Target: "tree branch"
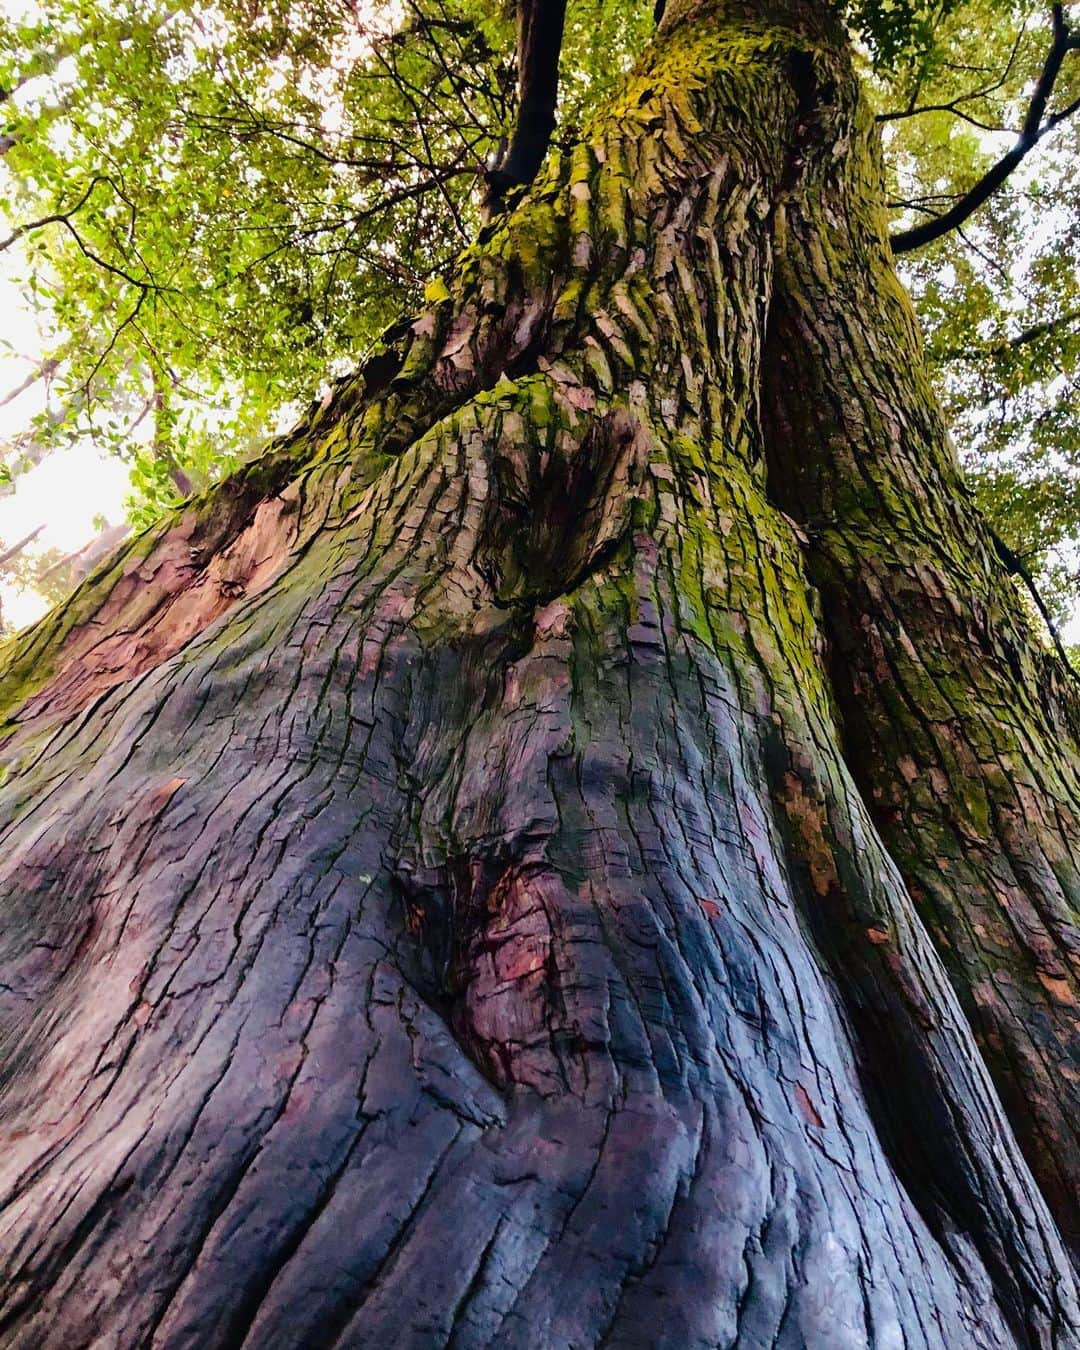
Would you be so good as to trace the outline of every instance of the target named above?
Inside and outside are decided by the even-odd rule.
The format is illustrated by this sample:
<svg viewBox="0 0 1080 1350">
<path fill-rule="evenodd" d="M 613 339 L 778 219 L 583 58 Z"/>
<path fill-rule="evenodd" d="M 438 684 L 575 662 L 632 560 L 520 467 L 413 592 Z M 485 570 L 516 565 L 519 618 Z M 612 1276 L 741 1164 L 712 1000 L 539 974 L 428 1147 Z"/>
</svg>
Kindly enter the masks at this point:
<svg viewBox="0 0 1080 1350">
<path fill-rule="evenodd" d="M 60 362 L 55 358 L 49 357 L 41 360 L 37 365 L 23 380 L 0 399 L 0 408 L 8 405 L 40 380 L 44 379 L 49 380 L 55 374 Z"/>
<path fill-rule="evenodd" d="M 563 36 L 566 0 L 518 0 L 517 56 L 518 66 L 519 109 L 516 124 L 507 149 L 497 166 L 488 173 L 488 194 L 484 209 L 489 214 L 498 210 L 507 191 L 514 187 L 527 185 L 534 179 L 545 157 L 556 122 L 559 65 Z"/>
<path fill-rule="evenodd" d="M 152 453 L 155 459 L 164 465 L 174 487 L 182 498 L 189 498 L 194 493 L 194 486 L 191 479 L 176 458 L 169 441 L 168 429 L 169 415 L 168 398 L 169 386 L 163 380 L 157 368 L 152 368 L 153 393 L 150 402 L 153 419 Z"/>
<path fill-rule="evenodd" d="M 26 234 L 54 223 L 69 224 L 69 217 L 77 212 L 84 206 L 99 183 L 107 181 L 103 175 L 95 175 L 81 197 L 67 210 L 50 214 L 19 226 L 0 242 L 0 252 L 4 252 Z"/>
<path fill-rule="evenodd" d="M 1053 39 L 1031 99 L 1023 126 L 1013 147 L 949 210 L 937 217 L 891 236 L 893 252 L 898 255 L 923 247 L 962 224 L 995 192 L 1047 132 L 1060 124 L 1080 106 L 1080 99 L 1057 113 L 1046 118 L 1046 107 L 1066 55 L 1073 50 L 1080 49 L 1080 37 L 1072 33 L 1065 21 L 1062 4 L 1054 4 L 1053 9 Z"/>
<path fill-rule="evenodd" d="M 950 112 L 978 126 L 983 125 L 959 110 L 961 104 L 984 99 L 1001 89 L 1011 73 L 1023 39 L 1024 31 L 1022 27 L 1014 42 L 1005 68 L 993 82 L 981 88 L 958 96 L 947 103 L 917 106 L 917 89 L 906 108 L 896 111 L 889 111 L 877 114 L 875 120 L 879 123 L 902 120 L 932 112 Z"/>
<path fill-rule="evenodd" d="M 941 351 L 939 359 L 944 360 L 967 359 L 983 361 L 988 357 L 1019 349 L 1064 328 L 1072 328 L 1080 319 L 1080 309 L 1073 309 L 1053 318 L 1033 324 L 1011 337 L 995 337 L 979 343 L 952 347 Z"/>
<path fill-rule="evenodd" d="M 86 576 L 95 563 L 130 533 L 130 526 L 125 524 L 115 525 L 106 524 L 96 537 L 86 544 L 62 557 L 41 572 L 37 579 L 39 584 L 57 575 L 66 566 L 71 569 L 71 579 L 74 583 Z"/>
<path fill-rule="evenodd" d="M 45 528 L 44 522 L 36 527 L 16 543 L 8 548 L 0 552 L 0 567 L 12 559 L 18 556 Z"/>
<path fill-rule="evenodd" d="M 1058 629 L 1023 558 L 1006 544 L 993 528 L 987 524 L 987 528 L 996 553 L 1010 575 L 1020 577 L 1047 629 L 1053 645 L 1065 668 L 1074 680 L 1080 680 L 1080 673 L 1070 659 Z"/>
<path fill-rule="evenodd" d="M 4 252 L 27 234 L 56 223 L 66 229 L 83 255 L 101 269 L 137 288 L 143 293 L 152 292 L 158 293 L 175 292 L 176 288 L 161 285 L 149 279 L 142 279 L 102 257 L 89 247 L 70 219 L 86 205 L 98 184 L 106 183 L 127 203 L 127 198 L 111 176 L 104 174 L 95 174 L 82 195 L 67 211 L 59 211 L 18 226 L 5 238 L 0 241 L 0 253 Z"/>
</svg>

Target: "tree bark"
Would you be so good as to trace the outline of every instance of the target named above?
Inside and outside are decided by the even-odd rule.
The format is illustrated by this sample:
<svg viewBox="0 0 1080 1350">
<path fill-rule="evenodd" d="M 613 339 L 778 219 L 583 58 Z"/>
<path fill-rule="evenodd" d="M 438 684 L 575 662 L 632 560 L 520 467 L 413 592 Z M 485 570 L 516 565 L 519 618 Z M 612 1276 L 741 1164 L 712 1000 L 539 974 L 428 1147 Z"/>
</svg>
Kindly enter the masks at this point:
<svg viewBox="0 0 1080 1350">
<path fill-rule="evenodd" d="M 993 537 L 972 505 L 923 371 L 918 339 L 886 253 L 875 240 L 874 207 L 853 173 L 842 189 L 807 195 L 786 210 L 770 326 L 766 405 L 771 477 L 778 503 L 804 524 L 810 576 L 822 595 L 832 680 L 848 765 L 956 988 L 1025 1152 L 1075 1258 L 1080 1252 L 1080 964 L 1080 833 L 1076 682 L 1030 635 L 1030 627 Z"/>
<path fill-rule="evenodd" d="M 63 609 L 10 648 L 3 690 L 0 1252 L 0 1343 L 13 1346 L 554 1346 L 1067 1347 L 1076 1344 L 1076 1134 L 1066 1092 L 1075 1086 L 1075 710 L 968 504 L 927 386 L 883 231 L 877 160 L 842 37 L 812 2 L 689 3 L 668 7 L 658 38 L 571 154 L 556 157 L 518 206 L 489 225 L 432 304 L 259 463 L 106 563 Z"/>
</svg>

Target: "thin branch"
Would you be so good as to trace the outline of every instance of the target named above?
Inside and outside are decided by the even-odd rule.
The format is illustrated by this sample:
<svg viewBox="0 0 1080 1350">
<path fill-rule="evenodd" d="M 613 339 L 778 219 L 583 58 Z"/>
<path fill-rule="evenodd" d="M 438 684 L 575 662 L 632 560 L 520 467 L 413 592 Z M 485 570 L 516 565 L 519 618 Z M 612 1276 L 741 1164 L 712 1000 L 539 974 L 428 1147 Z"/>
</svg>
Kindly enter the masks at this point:
<svg viewBox="0 0 1080 1350">
<path fill-rule="evenodd" d="M 1080 49 L 1080 37 L 1070 31 L 1065 21 L 1062 4 L 1054 4 L 1053 9 L 1053 39 L 1030 102 L 1023 126 L 1013 147 L 948 211 L 938 217 L 891 236 L 893 251 L 898 255 L 922 247 L 961 225 L 989 199 L 1045 134 L 1058 125 L 1080 105 L 1080 100 L 1046 119 L 1046 107 L 1066 55 L 1073 50 Z"/>
<path fill-rule="evenodd" d="M 69 217 L 81 209 L 89 199 L 97 185 L 107 179 L 101 175 L 95 175 L 83 194 L 76 203 L 65 211 L 57 212 L 19 226 L 8 236 L 0 242 L 0 253 L 5 251 L 27 234 L 55 223 L 68 223 Z"/>
<path fill-rule="evenodd" d="M 925 105 L 921 107 L 894 113 L 878 115 L 876 121 L 881 122 L 891 122 L 925 114 L 945 112 L 957 117 L 980 130 L 992 133 L 1001 133 L 1008 132 L 1010 128 L 1000 125 L 993 125 L 977 118 L 963 111 L 953 103 L 936 105 Z"/>
<path fill-rule="evenodd" d="M 0 567 L 20 554 L 46 528 L 43 522 L 31 531 L 15 544 L 0 553 Z"/>
<path fill-rule="evenodd" d="M 491 136 L 491 129 L 474 111 L 462 92 L 469 84 L 447 60 L 440 44 L 434 37 L 428 18 L 413 0 L 409 0 L 409 6 L 413 14 L 415 23 L 424 28 L 431 39 L 431 44 L 437 62 L 450 88 L 458 95 L 463 110 L 475 128 L 484 136 Z M 462 47 L 459 40 L 459 54 Z"/>
<path fill-rule="evenodd" d="M 1062 641 L 1060 633 L 1038 589 L 1031 573 L 1022 557 L 1008 546 L 988 523 L 987 527 L 995 550 L 1009 573 L 1019 577 L 1028 591 L 1047 629 L 1057 653 L 1072 678 L 1080 682 L 1080 674 L 1070 659 Z"/>
<path fill-rule="evenodd" d="M 1063 328 L 1070 328 L 1080 321 L 1080 309 L 1074 309 L 1052 319 L 1033 324 L 1011 338 L 999 337 L 988 339 L 976 345 L 949 348 L 941 352 L 940 359 L 946 360 L 961 359 L 984 360 L 987 356 L 1019 349 Z"/>
<path fill-rule="evenodd" d="M 163 286 L 154 282 L 140 279 L 127 271 L 103 258 L 89 247 L 66 216 L 58 221 L 72 236 L 77 246 L 85 257 L 103 270 L 137 288 L 144 293 L 149 292 L 175 291 L 176 288 Z"/>
<path fill-rule="evenodd" d="M 86 258 L 102 269 L 144 292 L 160 292 L 176 289 L 163 286 L 148 279 L 140 279 L 121 267 L 103 258 L 88 245 L 73 224 L 71 218 L 86 205 L 95 189 L 101 183 L 107 183 L 126 203 L 128 199 L 109 175 L 97 174 L 91 180 L 83 195 L 67 210 L 54 213 L 23 224 L 0 242 L 0 253 L 4 252 L 25 235 L 53 224 L 61 225 L 71 235 L 79 249 Z"/>
<path fill-rule="evenodd" d="M 478 169 L 472 164 L 462 165 L 460 159 L 427 177 L 387 193 L 372 204 L 341 218 L 316 223 L 288 232 L 276 245 L 248 263 L 229 280 L 233 284 L 283 252 L 292 248 L 301 241 L 340 231 L 352 232 L 357 225 L 378 215 L 390 208 L 402 205 L 434 191 L 446 194 L 446 184 L 457 177 L 478 175 Z"/>
<path fill-rule="evenodd" d="M 982 124 L 958 111 L 961 104 L 987 98 L 1000 89 L 1006 82 L 1013 68 L 1024 37 L 1023 26 L 1018 33 L 1013 45 L 1005 68 L 992 83 L 980 89 L 961 95 L 950 101 L 942 104 L 917 106 L 913 100 L 904 110 L 879 113 L 875 120 L 880 123 L 906 119 L 912 117 L 934 112 L 950 112 L 962 117 L 978 126 Z"/>
<path fill-rule="evenodd" d="M 965 247 L 977 255 L 989 269 L 996 274 L 1004 290 L 1008 290 L 1013 284 L 1008 272 L 1001 262 L 977 244 L 970 237 L 959 225 L 956 231 Z M 1027 298 L 1022 289 L 1018 287 L 1021 295 Z"/>
<path fill-rule="evenodd" d="M 425 118 L 416 98 L 424 99 L 438 111 L 429 92 L 415 86 L 403 76 L 398 66 L 393 46 L 388 59 L 375 45 L 372 50 L 374 56 L 409 104 L 416 119 L 416 129 L 419 134 L 433 179 L 448 208 L 461 237 L 466 240 L 469 235 L 457 205 L 447 190 L 444 182 L 438 175 L 438 159 L 431 145 Z"/>
<path fill-rule="evenodd" d="M 147 290 L 143 289 L 130 313 L 123 319 L 114 331 L 109 341 L 80 388 L 82 395 L 88 399 L 90 394 L 90 386 L 116 346 L 119 339 L 124 330 L 135 322 L 147 297 Z"/>
<path fill-rule="evenodd" d="M 916 197 L 892 199 L 888 204 L 891 208 L 901 208 L 919 210 L 939 217 L 940 213 L 928 207 L 926 203 L 941 203 L 959 200 L 963 194 L 959 193 L 931 193 Z"/>
<path fill-rule="evenodd" d="M 169 441 L 167 426 L 169 410 L 168 403 L 169 385 L 164 382 L 158 370 L 152 367 L 151 372 L 153 394 L 150 400 L 153 418 L 152 454 L 157 461 L 163 464 L 174 487 L 182 498 L 188 498 L 193 494 L 194 486 L 191 479 L 176 458 Z"/>
<path fill-rule="evenodd" d="M 238 140 L 248 140 L 263 136 L 272 136 L 332 166 L 339 165 L 362 170 L 369 173 L 392 173 L 399 169 L 399 165 L 394 159 L 375 159 L 336 154 L 311 141 L 286 129 L 292 124 L 285 122 L 274 122 L 257 109 L 245 106 L 247 122 L 235 115 L 184 109 L 184 115 L 192 125 L 216 132 L 226 131 Z M 376 140 L 365 133 L 363 140 Z"/>
<path fill-rule="evenodd" d="M 50 357 L 44 359 L 16 386 L 0 399 L 0 407 L 8 405 L 40 380 L 50 380 L 55 373 L 59 365 L 57 358 Z"/>
</svg>

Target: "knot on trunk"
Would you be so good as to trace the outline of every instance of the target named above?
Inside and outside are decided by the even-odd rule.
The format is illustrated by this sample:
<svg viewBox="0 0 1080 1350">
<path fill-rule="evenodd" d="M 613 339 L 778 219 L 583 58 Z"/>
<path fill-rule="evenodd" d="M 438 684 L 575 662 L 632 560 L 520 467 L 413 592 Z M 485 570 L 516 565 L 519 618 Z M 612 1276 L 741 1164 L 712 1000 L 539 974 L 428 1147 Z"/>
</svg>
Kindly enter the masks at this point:
<svg viewBox="0 0 1080 1350">
<path fill-rule="evenodd" d="M 497 604 L 542 604 L 577 586 L 585 576 L 612 557 L 632 524 L 632 502 L 644 494 L 648 436 L 641 422 L 629 409 L 618 407 L 596 417 L 581 431 L 580 412 L 571 405 L 575 395 L 591 404 L 595 396 L 583 387 L 551 396 L 551 382 L 537 376 L 544 384 L 545 417 L 537 419 L 535 399 L 531 418 L 506 417 L 491 461 L 487 515 L 475 556 L 475 565 L 491 586 Z"/>
<path fill-rule="evenodd" d="M 540 1088 L 557 1074 L 560 1055 L 575 1038 L 560 1019 L 552 916 L 558 909 L 563 882 L 548 864 L 474 855 L 456 858 L 424 879 L 400 878 L 406 926 L 415 939 L 425 976 L 424 995 L 449 1023 L 459 1044 L 487 1077 L 503 1087 L 515 1082 Z"/>
</svg>

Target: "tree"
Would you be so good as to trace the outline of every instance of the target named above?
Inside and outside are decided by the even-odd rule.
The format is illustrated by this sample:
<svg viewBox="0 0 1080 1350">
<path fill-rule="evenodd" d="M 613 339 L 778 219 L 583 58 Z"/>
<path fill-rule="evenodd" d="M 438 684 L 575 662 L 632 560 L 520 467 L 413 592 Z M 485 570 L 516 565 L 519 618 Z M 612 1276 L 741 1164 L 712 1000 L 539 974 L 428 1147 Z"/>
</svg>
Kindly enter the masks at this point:
<svg viewBox="0 0 1080 1350">
<path fill-rule="evenodd" d="M 49 389 L 45 407 L 24 398 L 20 433 L 0 449 L 0 464 L 18 476 L 56 448 L 90 437 L 131 466 L 130 517 L 143 525 L 243 462 L 274 428 L 290 425 L 313 389 L 351 368 L 395 317 L 411 311 L 476 230 L 488 165 L 507 158 L 518 106 L 510 8 L 462 0 L 271 3 L 120 0 L 105 7 L 82 0 L 46 0 L 0 24 L 0 208 L 11 228 L 0 244 L 5 269 L 25 272 L 24 303 L 41 332 L 12 385 Z M 928 360 L 981 508 L 1058 625 L 1080 605 L 1076 550 L 1080 535 L 1080 426 L 1076 414 L 1080 144 L 1080 62 L 1070 24 L 1040 0 L 857 1 L 848 16 L 863 40 L 866 89 L 887 136 L 887 182 L 898 234 L 928 222 L 934 241 L 904 255 L 904 273 L 928 338 Z M 565 15 L 556 142 L 564 149 L 643 43 L 653 7 L 645 0 L 570 0 Z M 519 122 L 542 154 L 544 118 Z M 942 212 L 960 226 L 940 235 Z"/>
<path fill-rule="evenodd" d="M 130 543 L 45 622 L 10 643 L 4 680 L 2 1335 L 12 1345 L 1070 1346 L 1075 1343 L 1077 1219 L 1077 696 L 1074 679 L 1034 632 L 1023 597 L 961 479 L 888 246 L 880 154 L 843 30 L 821 0 L 671 2 L 640 61 L 530 187 L 500 186 L 493 216 L 418 312 L 264 455 Z"/>
<path fill-rule="evenodd" d="M 924 222 L 923 244 L 950 223 L 955 227 L 904 257 L 905 280 L 911 285 L 928 342 L 928 359 L 979 504 L 1008 547 L 1039 581 L 1039 592 L 1060 622 L 1075 605 L 1076 571 L 1070 541 L 1076 536 L 1076 364 L 1078 355 L 1075 172 L 1078 96 L 1076 42 L 1066 10 L 1011 5 L 1007 23 L 996 6 L 960 5 L 936 31 L 924 55 L 895 67 L 878 99 L 888 150 L 890 196 L 908 210 L 905 224 Z"/>
</svg>

